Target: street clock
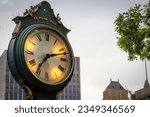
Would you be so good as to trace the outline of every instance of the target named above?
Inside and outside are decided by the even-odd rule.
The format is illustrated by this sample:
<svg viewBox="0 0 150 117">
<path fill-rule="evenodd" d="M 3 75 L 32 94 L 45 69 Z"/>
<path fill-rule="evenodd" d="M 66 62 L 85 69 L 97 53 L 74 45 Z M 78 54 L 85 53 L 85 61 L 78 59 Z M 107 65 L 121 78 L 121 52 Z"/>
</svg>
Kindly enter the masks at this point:
<svg viewBox="0 0 150 117">
<path fill-rule="evenodd" d="M 44 1 L 35 6 L 31 6 L 30 9 L 25 12 L 23 16 L 17 16 L 12 20 L 17 24 L 12 35 L 12 38 L 9 44 L 8 51 L 8 63 L 11 72 L 15 79 L 19 84 L 23 88 L 27 94 L 29 99 L 56 99 L 56 95 L 67 85 L 71 78 L 73 73 L 74 63 L 74 56 L 72 48 L 68 40 L 67 35 L 69 31 L 62 23 L 58 13 L 55 17 L 53 10 L 48 2 Z"/>
</svg>

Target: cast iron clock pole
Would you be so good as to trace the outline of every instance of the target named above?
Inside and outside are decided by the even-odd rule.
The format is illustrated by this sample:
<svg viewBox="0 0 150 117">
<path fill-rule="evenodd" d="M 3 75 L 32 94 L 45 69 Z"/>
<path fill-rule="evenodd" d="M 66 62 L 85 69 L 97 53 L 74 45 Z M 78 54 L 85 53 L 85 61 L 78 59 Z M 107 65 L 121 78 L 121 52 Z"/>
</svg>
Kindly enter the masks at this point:
<svg viewBox="0 0 150 117">
<path fill-rule="evenodd" d="M 12 20 L 17 24 L 12 35 L 12 39 L 10 41 L 8 49 L 8 63 L 11 72 L 15 79 L 18 83 L 24 90 L 27 94 L 27 99 L 56 99 L 59 92 L 63 90 L 63 88 L 67 85 L 71 78 L 73 73 L 74 65 L 74 56 L 72 48 L 68 40 L 67 35 L 69 31 L 62 23 L 59 14 L 54 15 L 53 10 L 48 2 L 44 1 L 35 6 L 31 6 L 30 9 L 25 12 L 23 16 L 17 16 Z"/>
</svg>

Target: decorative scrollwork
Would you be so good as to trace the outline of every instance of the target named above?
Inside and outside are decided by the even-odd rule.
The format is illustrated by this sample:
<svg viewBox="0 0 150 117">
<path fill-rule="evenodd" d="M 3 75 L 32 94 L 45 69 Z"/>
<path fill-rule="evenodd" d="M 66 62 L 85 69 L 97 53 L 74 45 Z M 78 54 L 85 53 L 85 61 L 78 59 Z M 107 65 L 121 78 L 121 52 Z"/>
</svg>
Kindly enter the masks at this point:
<svg viewBox="0 0 150 117">
<path fill-rule="evenodd" d="M 61 19 L 59 12 L 56 17 L 57 19 L 58 24 L 61 24 L 61 22 L 62 24 Z"/>
</svg>

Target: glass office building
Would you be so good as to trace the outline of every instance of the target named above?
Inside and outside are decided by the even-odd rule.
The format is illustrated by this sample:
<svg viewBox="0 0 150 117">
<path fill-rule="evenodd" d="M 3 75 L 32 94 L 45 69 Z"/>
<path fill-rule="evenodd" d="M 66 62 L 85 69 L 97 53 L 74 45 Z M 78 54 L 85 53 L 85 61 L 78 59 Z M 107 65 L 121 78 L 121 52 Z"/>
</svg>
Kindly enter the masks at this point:
<svg viewBox="0 0 150 117">
<path fill-rule="evenodd" d="M 23 90 L 17 83 L 13 77 L 9 69 L 7 62 L 7 51 L 6 49 L 2 55 L 1 54 L 0 61 L 0 99 L 3 100 L 21 100 L 25 99 L 25 94 Z"/>
<path fill-rule="evenodd" d="M 80 58 L 79 57 L 75 57 L 75 63 L 74 72 L 71 80 L 68 84 L 64 89 L 62 93 L 60 94 L 59 99 L 62 100 L 80 100 L 81 98 L 81 92 L 80 77 Z"/>
</svg>

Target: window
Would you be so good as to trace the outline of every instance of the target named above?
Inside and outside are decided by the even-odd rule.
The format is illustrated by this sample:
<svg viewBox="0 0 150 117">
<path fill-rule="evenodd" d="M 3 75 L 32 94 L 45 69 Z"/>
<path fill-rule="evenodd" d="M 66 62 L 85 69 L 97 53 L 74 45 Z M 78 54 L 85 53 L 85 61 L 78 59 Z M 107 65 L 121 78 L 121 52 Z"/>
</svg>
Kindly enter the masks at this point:
<svg viewBox="0 0 150 117">
<path fill-rule="evenodd" d="M 6 100 L 10 99 L 8 97 L 8 92 L 6 90 L 5 96 L 5 100 Z"/>
<path fill-rule="evenodd" d="M 13 100 L 13 93 L 11 91 L 10 96 L 10 100 Z"/>
<path fill-rule="evenodd" d="M 17 93 L 15 93 L 14 96 L 14 100 L 17 100 Z"/>
</svg>

